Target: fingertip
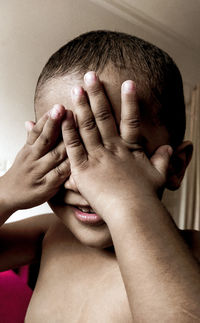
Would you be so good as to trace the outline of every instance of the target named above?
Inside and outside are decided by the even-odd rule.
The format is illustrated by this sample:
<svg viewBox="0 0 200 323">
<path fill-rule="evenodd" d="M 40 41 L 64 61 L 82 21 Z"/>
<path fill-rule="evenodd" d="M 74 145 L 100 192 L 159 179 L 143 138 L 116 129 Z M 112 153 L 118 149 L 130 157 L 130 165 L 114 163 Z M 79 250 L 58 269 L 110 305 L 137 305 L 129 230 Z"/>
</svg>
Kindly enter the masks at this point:
<svg viewBox="0 0 200 323">
<path fill-rule="evenodd" d="M 35 124 L 33 121 L 25 121 L 25 128 L 27 132 L 30 132 L 33 128 Z"/>
<path fill-rule="evenodd" d="M 135 93 L 136 89 L 136 83 L 134 81 L 130 80 L 126 80 L 126 81 L 122 83 L 122 93 L 126 94 L 130 94 Z"/>
<path fill-rule="evenodd" d="M 63 105 L 59 104 L 55 104 L 52 109 L 48 112 L 48 114 L 53 120 L 61 118 L 64 114 L 65 109 Z"/>
<path fill-rule="evenodd" d="M 73 102 L 75 99 L 75 101 L 81 97 L 84 93 L 84 91 L 82 87 L 80 86 L 74 86 L 71 90 L 71 95 Z"/>
<path fill-rule="evenodd" d="M 95 72 L 94 71 L 91 71 L 87 72 L 84 76 L 84 81 L 86 84 L 86 85 L 90 86 L 95 84 L 97 80 L 97 76 Z"/>
<path fill-rule="evenodd" d="M 173 148 L 169 145 L 167 149 L 169 156 L 170 158 L 172 156 L 173 152 Z"/>
<path fill-rule="evenodd" d="M 160 146 L 157 150 L 156 153 L 162 155 L 166 155 L 170 158 L 172 156 L 173 152 L 173 148 L 169 145 L 164 145 Z"/>
</svg>

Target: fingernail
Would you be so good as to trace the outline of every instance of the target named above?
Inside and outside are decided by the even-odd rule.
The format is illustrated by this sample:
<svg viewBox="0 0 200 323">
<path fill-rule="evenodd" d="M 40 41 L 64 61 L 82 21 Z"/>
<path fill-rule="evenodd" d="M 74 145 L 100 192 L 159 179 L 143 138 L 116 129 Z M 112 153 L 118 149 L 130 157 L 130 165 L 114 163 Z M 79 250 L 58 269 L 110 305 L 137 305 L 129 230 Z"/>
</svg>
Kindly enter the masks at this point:
<svg viewBox="0 0 200 323">
<path fill-rule="evenodd" d="M 84 75 L 84 81 L 85 81 L 87 85 L 91 85 L 95 83 L 97 79 L 96 73 L 92 71 L 88 72 Z"/>
<path fill-rule="evenodd" d="M 51 111 L 50 109 L 50 117 L 53 119 L 57 119 L 60 113 L 60 105 L 59 104 L 55 104 L 52 109 Z"/>
<path fill-rule="evenodd" d="M 171 157 L 173 153 L 173 148 L 171 146 L 167 146 L 169 147 L 167 148 L 169 156 Z"/>
<path fill-rule="evenodd" d="M 30 132 L 31 131 L 33 127 L 31 125 L 29 121 L 25 121 L 25 127 L 26 131 Z"/>
<path fill-rule="evenodd" d="M 83 94 L 83 90 L 82 87 L 78 86 L 74 87 L 73 87 L 71 92 L 73 96 L 76 96 L 77 97 Z"/>
<path fill-rule="evenodd" d="M 122 89 L 124 93 L 132 93 L 135 89 L 136 88 L 135 84 L 132 80 L 128 80 L 124 82 L 122 86 Z"/>
</svg>

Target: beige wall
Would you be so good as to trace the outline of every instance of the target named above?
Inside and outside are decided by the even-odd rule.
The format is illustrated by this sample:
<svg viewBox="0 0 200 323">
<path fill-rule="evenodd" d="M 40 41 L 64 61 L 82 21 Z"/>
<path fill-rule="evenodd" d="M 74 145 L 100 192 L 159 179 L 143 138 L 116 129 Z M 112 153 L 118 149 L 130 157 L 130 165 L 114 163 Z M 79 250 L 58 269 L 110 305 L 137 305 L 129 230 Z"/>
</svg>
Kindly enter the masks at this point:
<svg viewBox="0 0 200 323">
<path fill-rule="evenodd" d="M 34 119 L 33 108 L 33 98 L 34 90 L 38 75 L 47 59 L 52 53 L 69 40 L 81 33 L 94 29 L 119 29 L 129 32 L 133 32 L 133 28 L 131 24 L 111 13 L 87 0 L 61 0 L 57 1 L 51 0 L 9 0 L 7 1 L 1 1 L 0 8 L 0 116 L 0 161 L 7 159 L 12 160 L 19 148 L 23 145 L 25 139 L 24 120 Z"/>
<path fill-rule="evenodd" d="M 33 94 L 37 78 L 44 64 L 49 56 L 57 49 L 69 40 L 80 33 L 94 29 L 108 29 L 125 31 L 142 37 L 153 42 L 169 52 L 175 58 L 181 69 L 186 80 L 186 86 L 195 83 L 199 76 L 199 66 L 196 66 L 195 60 L 187 49 L 182 47 L 175 40 L 164 37 L 153 29 L 147 28 L 144 23 L 131 21 L 125 16 L 120 17 L 119 12 L 106 9 L 97 4 L 102 2 L 98 1 L 80 0 L 42 0 L 10 0 L 6 1 L 1 1 L 0 10 L 0 44 L 1 48 L 0 53 L 0 162 L 7 160 L 12 160 L 19 148 L 23 145 L 25 139 L 24 120 L 34 119 L 33 110 Z"/>
<path fill-rule="evenodd" d="M 35 85 L 39 74 L 43 66 L 50 55 L 61 46 L 68 41 L 79 34 L 94 29 L 105 29 L 118 30 L 134 34 L 154 43 L 166 50 L 172 55 L 178 64 L 183 74 L 186 85 L 186 90 L 190 89 L 200 77 L 199 67 L 196 56 L 188 46 L 178 41 L 172 34 L 172 38 L 150 21 L 144 19 L 143 17 L 135 19 L 135 13 L 132 9 L 132 16 L 130 16 L 130 10 L 126 11 L 120 10 L 104 5 L 102 0 L 33 0 L 9 0 L 7 1 L 1 1 L 0 8 L 0 124 L 0 175 L 13 159 L 19 149 L 25 141 L 26 135 L 24 128 L 24 121 L 34 119 L 33 108 L 33 98 Z M 46 205 L 38 208 L 22 212 L 18 212 L 14 215 L 14 219 L 18 219 L 25 216 L 47 211 Z M 122 1 L 115 1 L 121 5 Z M 134 0 L 128 2 L 134 4 Z"/>
</svg>

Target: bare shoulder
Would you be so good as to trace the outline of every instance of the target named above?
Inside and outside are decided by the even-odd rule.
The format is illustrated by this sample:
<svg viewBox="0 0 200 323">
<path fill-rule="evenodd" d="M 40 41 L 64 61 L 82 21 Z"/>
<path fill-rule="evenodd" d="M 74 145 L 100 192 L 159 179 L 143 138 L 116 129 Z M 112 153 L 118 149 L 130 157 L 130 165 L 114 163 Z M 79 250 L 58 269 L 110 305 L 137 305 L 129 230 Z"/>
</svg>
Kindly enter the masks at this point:
<svg viewBox="0 0 200 323">
<path fill-rule="evenodd" d="M 200 264 L 200 231 L 194 230 L 183 230 L 185 231 L 180 231 L 181 234 L 187 244 L 193 255 Z"/>
<path fill-rule="evenodd" d="M 192 244 L 193 254 L 200 264 L 200 231 L 197 231 L 193 230 L 191 236 L 192 234 Z"/>
</svg>

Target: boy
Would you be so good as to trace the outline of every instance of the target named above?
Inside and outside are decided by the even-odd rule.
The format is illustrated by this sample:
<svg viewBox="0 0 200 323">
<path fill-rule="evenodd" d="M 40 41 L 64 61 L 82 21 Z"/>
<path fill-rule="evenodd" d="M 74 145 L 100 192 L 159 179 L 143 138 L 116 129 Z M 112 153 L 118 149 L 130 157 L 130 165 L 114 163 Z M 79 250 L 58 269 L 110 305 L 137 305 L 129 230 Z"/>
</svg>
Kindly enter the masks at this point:
<svg viewBox="0 0 200 323">
<path fill-rule="evenodd" d="M 181 77 L 173 61 L 159 49 L 137 38 L 120 33 L 101 31 L 82 35 L 66 45 L 51 57 L 42 72 L 36 88 L 35 105 L 37 124 L 29 123 L 30 129 L 25 147 L 8 173 L 1 178 L 2 224 L 15 209 L 31 207 L 50 199 L 49 203 L 56 215 L 44 215 L 3 226 L 1 230 L 1 270 L 40 260 L 40 270 L 35 290 L 26 317 L 26 322 L 172 322 L 194 322 L 199 320 L 200 314 L 198 303 L 200 294 L 199 267 L 182 240 L 169 215 L 160 202 L 164 186 L 174 189 L 178 188 L 191 157 L 192 145 L 188 142 L 182 142 L 184 133 L 185 117 Z M 61 123 L 63 142 L 59 144 Z M 48 107 L 55 105 L 51 112 L 47 113 Z M 25 173 L 22 184 L 21 177 Z"/>
</svg>

